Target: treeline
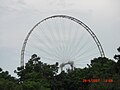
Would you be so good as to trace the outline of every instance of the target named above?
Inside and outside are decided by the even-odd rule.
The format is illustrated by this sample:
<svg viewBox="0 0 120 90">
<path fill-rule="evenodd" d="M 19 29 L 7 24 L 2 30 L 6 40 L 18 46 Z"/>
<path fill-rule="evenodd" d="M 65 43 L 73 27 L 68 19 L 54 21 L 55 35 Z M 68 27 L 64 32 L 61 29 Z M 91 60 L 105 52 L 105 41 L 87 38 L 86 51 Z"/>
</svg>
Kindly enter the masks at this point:
<svg viewBox="0 0 120 90">
<path fill-rule="evenodd" d="M 59 74 L 58 75 L 59 63 L 57 62 L 52 65 L 47 64 L 40 61 L 40 57 L 39 57 L 35 54 L 33 55 L 32 55 L 30 60 L 25 64 L 24 68 L 22 67 L 18 67 L 15 71 L 19 78 L 18 79 L 14 77 L 10 76 L 8 71 L 3 71 L 0 67 L 0 90 L 120 90 L 120 55 L 115 55 L 114 58 L 118 61 L 116 62 L 114 61 L 105 57 L 93 58 L 95 59 L 91 60 L 91 64 L 89 65 L 88 63 L 87 67 L 83 68 L 74 68 L 74 70 L 69 69 L 68 68 L 66 72 L 64 71 L 63 71 Z M 119 53 L 120 52 L 120 48 L 118 48 Z"/>
</svg>

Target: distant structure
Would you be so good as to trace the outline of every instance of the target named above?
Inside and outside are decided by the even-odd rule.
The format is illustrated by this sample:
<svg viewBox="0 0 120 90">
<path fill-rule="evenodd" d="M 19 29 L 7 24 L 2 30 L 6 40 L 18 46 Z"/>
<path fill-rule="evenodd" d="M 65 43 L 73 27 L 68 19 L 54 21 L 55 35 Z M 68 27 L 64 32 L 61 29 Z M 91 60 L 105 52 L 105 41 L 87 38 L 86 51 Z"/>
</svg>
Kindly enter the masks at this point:
<svg viewBox="0 0 120 90">
<path fill-rule="evenodd" d="M 63 71 L 63 67 L 68 64 L 71 66 L 71 70 L 74 70 L 74 62 L 72 61 L 68 61 L 68 62 L 60 64 L 61 71 Z"/>
<path fill-rule="evenodd" d="M 85 24 L 81 21 L 73 17 L 65 15 L 55 15 L 46 18 L 37 23 L 29 32 L 26 37 L 23 44 L 21 52 L 21 59 L 20 63 L 24 68 L 25 60 L 28 60 L 31 55 L 35 53 L 39 56 L 40 56 L 42 61 L 45 62 L 49 63 L 50 62 L 55 63 L 56 61 L 60 63 L 59 67 L 60 67 L 62 71 L 65 65 L 70 65 L 72 70 L 74 69 L 74 65 L 80 64 L 79 65 L 79 66 L 84 65 L 86 65 L 87 60 L 89 60 L 95 57 L 105 57 L 105 54 L 101 44 L 94 32 Z"/>
</svg>

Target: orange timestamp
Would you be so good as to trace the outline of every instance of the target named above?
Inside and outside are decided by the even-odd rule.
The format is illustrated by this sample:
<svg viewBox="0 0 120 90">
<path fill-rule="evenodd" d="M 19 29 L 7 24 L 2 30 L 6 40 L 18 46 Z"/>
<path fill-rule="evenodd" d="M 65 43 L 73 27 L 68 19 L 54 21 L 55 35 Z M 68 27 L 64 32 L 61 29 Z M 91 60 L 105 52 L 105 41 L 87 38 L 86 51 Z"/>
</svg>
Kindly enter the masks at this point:
<svg viewBox="0 0 120 90">
<path fill-rule="evenodd" d="M 101 82 L 112 83 L 113 81 L 113 79 L 83 79 L 82 82 L 86 83 L 90 82 L 89 83 L 91 82 L 94 83 Z"/>
</svg>

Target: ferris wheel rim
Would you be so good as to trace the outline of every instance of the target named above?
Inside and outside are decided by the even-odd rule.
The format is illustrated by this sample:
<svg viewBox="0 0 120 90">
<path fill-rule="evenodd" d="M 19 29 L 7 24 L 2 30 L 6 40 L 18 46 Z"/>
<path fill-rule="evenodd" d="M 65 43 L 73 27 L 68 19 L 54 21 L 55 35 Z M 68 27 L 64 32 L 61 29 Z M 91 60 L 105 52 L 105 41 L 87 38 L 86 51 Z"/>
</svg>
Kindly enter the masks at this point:
<svg viewBox="0 0 120 90">
<path fill-rule="evenodd" d="M 84 28 L 90 35 L 90 37 L 91 35 L 94 41 L 97 46 L 98 49 L 101 56 L 101 57 L 105 57 L 105 54 L 102 46 L 99 40 L 94 32 L 84 23 L 80 20 L 71 16 L 65 15 L 52 15 L 54 16 L 50 16 L 44 19 L 43 19 L 36 24 L 34 26 L 28 33 L 23 43 L 22 49 L 21 52 L 21 60 L 20 65 L 24 67 L 24 55 L 27 43 L 29 37 L 33 31 L 38 25 L 47 20 L 50 19 L 60 17 L 58 18 L 63 18 L 71 20 L 75 22 Z"/>
</svg>

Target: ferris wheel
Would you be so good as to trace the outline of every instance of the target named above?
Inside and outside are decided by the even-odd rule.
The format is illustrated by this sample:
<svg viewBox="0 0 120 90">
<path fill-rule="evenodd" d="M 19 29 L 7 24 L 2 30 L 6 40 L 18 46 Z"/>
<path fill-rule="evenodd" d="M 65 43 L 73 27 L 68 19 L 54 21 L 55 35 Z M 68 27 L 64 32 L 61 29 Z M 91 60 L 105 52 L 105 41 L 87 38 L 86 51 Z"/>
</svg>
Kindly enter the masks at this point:
<svg viewBox="0 0 120 90">
<path fill-rule="evenodd" d="M 53 64 L 56 62 L 58 62 L 62 70 L 63 68 L 63 67 L 69 64 L 71 67 L 72 68 L 74 67 L 72 66 L 79 67 L 84 67 L 88 64 L 89 64 L 91 59 L 98 57 L 104 57 L 105 55 L 102 47 L 100 42 L 94 32 L 85 24 L 81 21 L 73 17 L 65 15 L 54 15 L 56 16 L 51 16 L 44 19 L 39 22 L 30 30 L 25 39 L 23 45 L 21 52 L 21 66 L 25 66 L 23 65 L 29 60 L 30 56 L 34 54 L 34 53 L 41 57 L 41 61 L 45 62 L 46 63 Z"/>
</svg>

